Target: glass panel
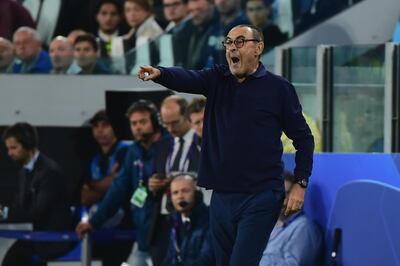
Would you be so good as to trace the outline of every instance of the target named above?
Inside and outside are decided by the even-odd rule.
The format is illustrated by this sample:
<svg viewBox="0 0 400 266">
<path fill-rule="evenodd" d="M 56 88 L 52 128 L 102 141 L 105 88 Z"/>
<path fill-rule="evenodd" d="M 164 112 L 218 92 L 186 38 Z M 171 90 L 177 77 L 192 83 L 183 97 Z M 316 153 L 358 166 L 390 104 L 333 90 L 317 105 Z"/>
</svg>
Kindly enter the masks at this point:
<svg viewBox="0 0 400 266">
<path fill-rule="evenodd" d="M 385 49 L 384 45 L 375 46 L 369 45 L 363 46 L 352 46 L 338 47 L 334 49 L 333 90 L 333 151 L 338 152 L 383 152 L 383 137 L 384 131 L 383 127 L 384 115 L 384 61 Z"/>
<path fill-rule="evenodd" d="M 303 108 L 303 112 L 315 120 L 317 118 L 316 107 L 316 47 L 302 47 L 300 48 L 293 48 L 291 52 L 292 59 L 291 66 L 291 81 L 295 87 L 301 103 Z"/>
<path fill-rule="evenodd" d="M 272 50 L 266 53 L 262 54 L 260 60 L 263 64 L 267 70 L 274 73 L 275 71 L 275 49 Z"/>
<path fill-rule="evenodd" d="M 299 47 L 291 49 L 291 82 L 295 87 L 301 104 L 303 108 L 303 113 L 314 137 L 315 145 L 315 152 L 322 152 L 321 133 L 319 126 L 321 122 L 316 120 L 318 116 L 316 109 L 317 104 L 316 91 L 316 47 Z"/>
</svg>

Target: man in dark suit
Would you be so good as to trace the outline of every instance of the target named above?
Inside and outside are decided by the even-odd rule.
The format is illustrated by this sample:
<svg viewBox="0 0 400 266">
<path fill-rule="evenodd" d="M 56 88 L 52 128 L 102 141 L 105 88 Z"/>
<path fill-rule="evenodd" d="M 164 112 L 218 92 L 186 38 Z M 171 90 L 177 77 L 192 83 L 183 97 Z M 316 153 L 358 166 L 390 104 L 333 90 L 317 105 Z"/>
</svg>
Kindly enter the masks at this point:
<svg viewBox="0 0 400 266">
<path fill-rule="evenodd" d="M 23 166 L 20 171 L 19 176 L 19 187 L 15 205 L 10 207 L 3 207 L 1 211 L 3 218 L 11 222 L 32 222 L 34 231 L 67 231 L 73 229 L 73 221 L 71 212 L 68 206 L 68 197 L 66 187 L 66 180 L 58 164 L 44 155 L 38 150 L 37 145 L 38 140 L 36 129 L 27 123 L 17 123 L 6 130 L 3 135 L 3 139 L 7 147 L 8 153 L 12 160 Z M 9 249 L 2 263 L 3 266 L 28 265 L 44 265 L 47 260 L 53 259 L 63 255 L 70 249 L 72 243 L 64 242 L 39 242 L 18 240 Z"/>
<path fill-rule="evenodd" d="M 164 125 L 172 136 L 161 140 L 158 146 L 154 161 L 154 174 L 149 180 L 149 189 L 154 197 L 151 198 L 155 201 L 152 218 L 152 224 L 149 235 L 150 249 L 150 254 L 156 265 L 161 265 L 166 253 L 168 241 L 168 232 L 170 232 L 170 224 L 167 219 L 168 210 L 166 209 L 167 195 L 169 192 L 169 186 L 171 179 L 171 175 L 175 172 L 190 171 L 196 173 L 199 165 L 200 150 L 197 144 L 198 138 L 191 126 L 186 114 L 188 104 L 185 99 L 176 95 L 165 98 L 161 106 L 161 118 Z"/>
</svg>

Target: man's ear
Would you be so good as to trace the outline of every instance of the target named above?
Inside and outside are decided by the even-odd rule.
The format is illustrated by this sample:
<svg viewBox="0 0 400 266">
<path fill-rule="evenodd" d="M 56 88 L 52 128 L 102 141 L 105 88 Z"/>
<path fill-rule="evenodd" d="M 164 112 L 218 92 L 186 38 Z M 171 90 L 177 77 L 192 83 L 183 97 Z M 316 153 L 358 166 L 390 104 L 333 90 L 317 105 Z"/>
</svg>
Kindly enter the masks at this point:
<svg viewBox="0 0 400 266">
<path fill-rule="evenodd" d="M 257 43 L 256 50 L 255 49 L 256 56 L 260 56 L 262 53 L 264 49 L 264 43 L 265 42 L 261 41 Z"/>
</svg>

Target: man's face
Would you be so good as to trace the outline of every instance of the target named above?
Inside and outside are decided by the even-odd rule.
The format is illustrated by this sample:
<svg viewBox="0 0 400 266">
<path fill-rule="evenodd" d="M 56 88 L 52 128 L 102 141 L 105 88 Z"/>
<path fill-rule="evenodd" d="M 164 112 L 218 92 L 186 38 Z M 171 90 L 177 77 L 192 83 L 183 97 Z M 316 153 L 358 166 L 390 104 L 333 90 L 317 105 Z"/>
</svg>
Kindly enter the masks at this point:
<svg viewBox="0 0 400 266">
<path fill-rule="evenodd" d="M 129 26 L 133 28 L 137 28 L 150 14 L 149 12 L 144 9 L 139 5 L 135 3 L 126 1 L 124 5 L 124 9 L 125 17 Z"/>
<path fill-rule="evenodd" d="M 31 61 L 35 59 L 38 55 L 40 52 L 41 48 L 41 44 L 39 41 L 35 40 L 33 36 L 30 32 L 22 31 L 21 32 L 17 32 L 14 37 L 14 41 L 15 51 L 17 57 L 24 61 Z"/>
<path fill-rule="evenodd" d="M 96 63 L 98 55 L 94 48 L 92 47 L 91 43 L 84 41 L 83 41 L 76 44 L 75 43 L 74 50 L 74 57 L 77 61 L 79 66 L 83 68 L 85 68 L 93 65 Z"/>
<path fill-rule="evenodd" d="M 29 158 L 29 151 L 24 148 L 21 143 L 17 141 L 15 137 L 10 137 L 5 140 L 5 144 L 8 152 L 8 154 L 12 160 L 22 164 L 26 164 L 28 162 Z"/>
<path fill-rule="evenodd" d="M 73 60 L 73 50 L 71 44 L 67 42 L 69 41 L 63 40 L 56 40 L 58 39 L 51 41 L 49 52 L 53 66 L 55 69 L 68 68 L 71 64 Z"/>
<path fill-rule="evenodd" d="M 187 179 L 175 179 L 177 180 L 173 180 L 170 186 L 171 194 L 171 200 L 174 207 L 177 212 L 182 213 L 182 212 L 187 213 L 192 209 L 195 204 L 195 192 L 196 188 L 194 183 L 193 180 Z"/>
<path fill-rule="evenodd" d="M 188 3 L 188 8 L 190 15 L 191 15 L 193 24 L 197 26 L 200 26 L 204 24 L 211 19 L 212 15 L 213 15 L 214 7 L 209 1 L 205 0 L 189 0 Z"/>
<path fill-rule="evenodd" d="M 240 1 L 236 0 L 215 0 L 215 4 L 220 14 L 224 15 L 228 15 L 232 14 L 237 11 L 236 10 L 240 8 Z"/>
<path fill-rule="evenodd" d="M 198 136 L 202 137 L 203 124 L 204 116 L 204 108 L 201 112 L 193 113 L 190 114 L 190 118 L 191 126 L 196 132 Z"/>
<path fill-rule="evenodd" d="M 258 27 L 262 27 L 267 23 L 269 15 L 269 10 L 265 5 L 262 0 L 253 0 L 255 1 L 251 1 L 247 2 L 246 8 L 246 12 L 247 16 L 252 24 Z"/>
<path fill-rule="evenodd" d="M 256 70 L 258 66 L 259 58 L 263 50 L 264 46 L 263 42 L 249 41 L 245 41 L 242 48 L 237 48 L 233 42 L 236 40 L 241 38 L 245 40 L 254 39 L 253 33 L 250 28 L 246 27 L 238 27 L 233 29 L 227 34 L 229 35 L 225 38 L 233 43 L 229 44 L 226 48 L 226 59 L 228 63 L 230 71 L 233 75 L 239 79 L 243 79 L 250 74 Z"/>
<path fill-rule="evenodd" d="M 171 102 L 164 104 L 161 109 L 161 115 L 162 121 L 164 125 L 169 132 L 169 133 L 175 137 L 182 137 L 187 133 L 188 129 L 188 123 L 189 123 L 185 117 L 180 113 L 180 108 L 178 104 L 174 102 L 171 101 Z"/>
<path fill-rule="evenodd" d="M 150 112 L 142 111 L 144 112 L 135 112 L 131 114 L 129 118 L 130 126 L 132 134 L 133 135 L 135 140 L 140 141 L 145 141 L 149 139 L 152 135 L 154 133 L 154 129 L 152 124 Z"/>
<path fill-rule="evenodd" d="M 109 145 L 113 143 L 115 139 L 115 135 L 112 127 L 109 122 L 102 121 L 98 121 L 92 128 L 93 137 L 100 146 L 105 145 Z"/>
<path fill-rule="evenodd" d="M 114 33 L 117 29 L 121 19 L 120 15 L 119 15 L 117 7 L 114 4 L 110 3 L 104 3 L 100 8 L 98 13 L 97 14 L 96 19 L 99 25 L 99 29 L 104 32 L 110 34 Z"/>
<path fill-rule="evenodd" d="M 186 4 L 184 4 L 182 0 L 164 0 L 163 3 L 163 7 L 165 18 L 169 21 L 178 22 L 182 20 L 187 14 L 188 13 Z"/>
<path fill-rule="evenodd" d="M 14 53 L 12 45 L 9 44 L 2 41 L 1 42 L 1 37 L 0 40 L 0 68 L 8 66 L 13 62 L 14 57 Z"/>
</svg>

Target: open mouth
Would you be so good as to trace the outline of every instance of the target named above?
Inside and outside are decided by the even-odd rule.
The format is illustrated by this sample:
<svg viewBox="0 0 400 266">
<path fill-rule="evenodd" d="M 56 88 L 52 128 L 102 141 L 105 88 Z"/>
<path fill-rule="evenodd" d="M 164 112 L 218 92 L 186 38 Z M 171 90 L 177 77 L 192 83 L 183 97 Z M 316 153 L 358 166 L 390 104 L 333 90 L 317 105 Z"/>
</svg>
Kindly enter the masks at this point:
<svg viewBox="0 0 400 266">
<path fill-rule="evenodd" d="M 237 64 L 240 60 L 237 56 L 232 56 L 231 59 L 233 63 L 233 64 Z"/>
</svg>

